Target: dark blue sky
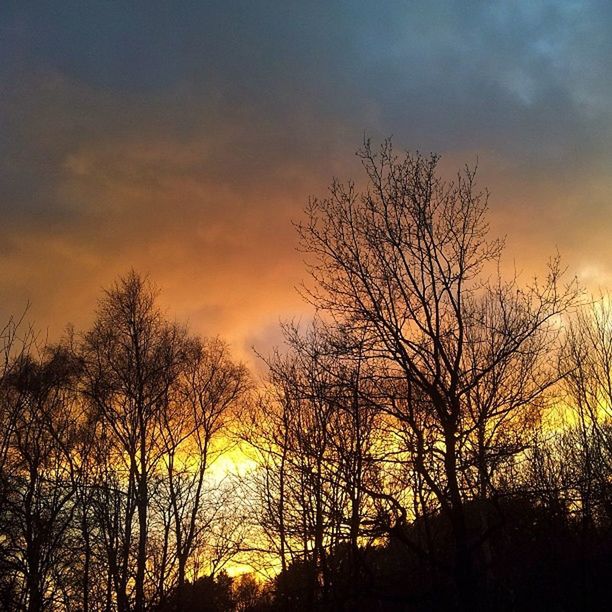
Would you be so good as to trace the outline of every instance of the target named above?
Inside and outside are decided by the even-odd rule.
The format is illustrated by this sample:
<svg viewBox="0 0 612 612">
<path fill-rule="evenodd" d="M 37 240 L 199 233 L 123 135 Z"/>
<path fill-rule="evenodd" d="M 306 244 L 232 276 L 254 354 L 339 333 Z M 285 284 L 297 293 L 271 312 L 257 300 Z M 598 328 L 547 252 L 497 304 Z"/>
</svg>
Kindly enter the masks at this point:
<svg viewBox="0 0 612 612">
<path fill-rule="evenodd" d="M 0 15 L 0 315 L 17 310 L 29 299 L 39 324 L 55 330 L 69 320 L 85 324 L 100 287 L 131 266 L 148 271 L 161 286 L 171 308 L 206 333 L 224 332 L 239 346 L 265 336 L 280 316 L 301 309 L 292 287 L 302 275 L 291 226 L 310 194 L 322 194 L 332 176 L 359 176 L 354 153 L 365 132 L 376 140 L 392 134 L 397 147 L 440 152 L 447 170 L 479 157 L 482 183 L 490 186 L 493 230 L 508 235 L 509 256 L 530 271 L 557 246 L 570 266 L 589 282 L 609 283 L 612 179 L 612 2 L 435 2 L 67 2 L 55 2 L 4 2 Z"/>
</svg>

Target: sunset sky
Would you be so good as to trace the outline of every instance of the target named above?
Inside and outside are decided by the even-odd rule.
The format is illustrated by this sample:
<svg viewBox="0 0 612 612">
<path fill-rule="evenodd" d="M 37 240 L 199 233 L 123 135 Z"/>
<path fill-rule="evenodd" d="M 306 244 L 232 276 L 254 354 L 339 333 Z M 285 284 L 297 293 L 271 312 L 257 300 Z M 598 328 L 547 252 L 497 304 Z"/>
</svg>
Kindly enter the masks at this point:
<svg viewBox="0 0 612 612">
<path fill-rule="evenodd" d="M 590 285 L 612 285 L 612 3 L 604 1 L 444 2 L 288 2 L 87 2 L 55 2 L 2 2 L 0 17 L 0 321 L 31 303 L 30 318 L 55 338 L 69 321 L 81 328 L 90 323 L 101 288 L 132 267 L 151 276 L 162 290 L 162 301 L 170 316 L 189 321 L 195 332 L 224 335 L 239 355 L 248 356 L 251 345 L 266 347 L 276 340 L 278 319 L 299 315 L 306 310 L 294 288 L 305 275 L 291 222 L 298 219 L 310 195 L 324 195 L 332 176 L 360 178 L 355 152 L 366 133 L 376 141 L 391 135 L 397 148 L 441 153 L 445 171 L 479 158 L 480 183 L 490 189 L 493 232 L 508 236 L 507 257 L 528 275 L 558 248 L 566 263 Z"/>
</svg>

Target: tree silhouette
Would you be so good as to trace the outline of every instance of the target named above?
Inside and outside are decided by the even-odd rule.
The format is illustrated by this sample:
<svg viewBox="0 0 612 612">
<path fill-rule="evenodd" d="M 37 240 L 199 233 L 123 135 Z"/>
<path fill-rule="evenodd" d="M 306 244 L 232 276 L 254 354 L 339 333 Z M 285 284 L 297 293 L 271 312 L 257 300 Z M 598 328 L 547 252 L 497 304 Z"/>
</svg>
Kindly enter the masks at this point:
<svg viewBox="0 0 612 612">
<path fill-rule="evenodd" d="M 549 375 L 526 385 L 518 398 L 504 398 L 505 372 L 521 366 L 524 352 L 536 358 L 545 352 L 558 325 L 558 319 L 575 302 L 576 290 L 571 284 L 563 288 L 558 260 L 552 260 L 545 283 L 519 289 L 515 279 L 506 282 L 498 274 L 491 282 L 484 273 L 498 269 L 503 243 L 488 239 L 487 194 L 477 190 L 475 170 L 466 168 L 452 181 L 443 181 L 437 174 L 438 156 L 406 155 L 398 158 L 388 140 L 376 153 L 367 141 L 359 154 L 366 172 L 367 186 L 361 193 L 354 184 L 332 183 L 329 198 L 312 200 L 306 211 L 306 221 L 298 225 L 302 249 L 310 258 L 310 271 L 315 285 L 306 291 L 310 300 L 351 332 L 364 337 L 369 355 L 381 363 L 390 390 L 380 406 L 411 431 L 415 468 L 432 491 L 451 527 L 455 548 L 455 576 L 464 602 L 474 593 L 473 561 L 465 511 L 464 456 L 467 439 L 478 427 L 483 432 L 531 401 L 552 380 Z M 487 379 L 495 381 L 495 388 L 488 386 L 488 407 L 480 401 Z M 486 478 L 488 467 L 480 467 L 481 480 Z"/>
</svg>

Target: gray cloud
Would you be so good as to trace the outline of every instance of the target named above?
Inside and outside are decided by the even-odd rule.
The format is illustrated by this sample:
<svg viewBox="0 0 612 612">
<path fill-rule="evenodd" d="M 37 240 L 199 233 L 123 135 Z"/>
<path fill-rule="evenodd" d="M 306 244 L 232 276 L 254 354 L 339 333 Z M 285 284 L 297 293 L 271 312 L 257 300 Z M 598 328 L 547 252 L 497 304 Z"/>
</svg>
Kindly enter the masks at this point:
<svg viewBox="0 0 612 612">
<path fill-rule="evenodd" d="M 228 333 L 238 344 L 264 333 L 281 315 L 301 308 L 292 288 L 302 274 L 291 225 L 310 193 L 322 194 L 332 175 L 355 175 L 359 167 L 352 153 L 365 131 L 377 139 L 392 134 L 398 146 L 442 152 L 448 168 L 479 156 L 483 182 L 491 187 L 495 230 L 510 234 L 510 250 L 532 261 L 557 245 L 577 267 L 607 273 L 611 186 L 609 182 L 612 82 L 607 63 L 612 54 L 612 10 L 606 2 L 264 2 L 204 3 L 49 3 L 5 5 L 0 24 L 0 97 L 0 212 L 3 221 L 0 231 L 0 315 L 31 299 L 41 322 L 86 322 L 99 287 L 132 265 L 148 270 L 167 291 L 167 302 L 205 331 Z"/>
</svg>

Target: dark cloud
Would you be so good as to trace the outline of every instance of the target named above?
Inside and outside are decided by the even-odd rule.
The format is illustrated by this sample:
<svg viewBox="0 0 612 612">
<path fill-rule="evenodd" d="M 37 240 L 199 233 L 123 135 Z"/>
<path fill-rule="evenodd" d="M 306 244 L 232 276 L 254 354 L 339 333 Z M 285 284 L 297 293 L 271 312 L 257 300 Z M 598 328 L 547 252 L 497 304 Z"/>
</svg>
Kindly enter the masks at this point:
<svg viewBox="0 0 612 612">
<path fill-rule="evenodd" d="M 0 12 L 0 204 L 0 313 L 11 311 L 30 299 L 41 323 L 58 326 L 69 320 L 86 324 L 99 287 L 132 265 L 150 272 L 164 289 L 168 305 L 206 333 L 223 332 L 238 344 L 269 335 L 279 316 L 302 309 L 292 288 L 302 273 L 291 226 L 310 193 L 323 193 L 330 178 L 359 172 L 353 152 L 365 131 L 376 139 L 393 134 L 398 146 L 443 152 L 447 169 L 479 156 L 482 180 L 491 187 L 495 229 L 510 236 L 510 254 L 522 254 L 528 265 L 557 246 L 584 275 L 606 280 L 609 255 L 611 131 L 612 78 L 607 67 L 612 53 L 612 10 L 608 2 L 550 2 L 235 2 L 127 3 L 111 2 L 7 3 Z"/>
</svg>

